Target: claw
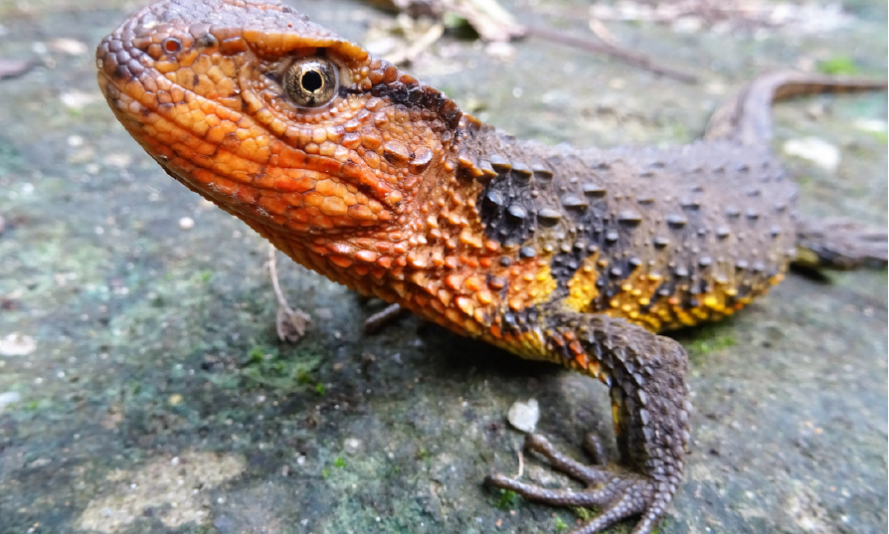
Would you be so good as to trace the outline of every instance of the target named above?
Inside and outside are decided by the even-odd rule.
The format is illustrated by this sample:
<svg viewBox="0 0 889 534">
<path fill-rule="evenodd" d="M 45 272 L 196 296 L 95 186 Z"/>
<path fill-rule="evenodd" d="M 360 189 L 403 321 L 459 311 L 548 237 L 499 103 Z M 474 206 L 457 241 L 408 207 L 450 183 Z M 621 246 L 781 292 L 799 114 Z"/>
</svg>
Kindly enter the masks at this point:
<svg viewBox="0 0 889 534">
<path fill-rule="evenodd" d="M 605 447 L 597 435 L 592 432 L 590 432 L 585 435 L 583 446 L 585 450 L 590 457 L 594 465 L 603 465 L 607 463 L 607 455 Z"/>
<path fill-rule="evenodd" d="M 525 439 L 525 449 L 539 453 L 548 459 L 554 468 L 576 479 L 592 484 L 606 480 L 610 475 L 607 471 L 594 467 L 584 465 L 565 455 L 558 451 L 547 438 L 538 434 L 528 434 Z"/>
<path fill-rule="evenodd" d="M 527 499 L 557 506 L 579 506 L 584 507 L 599 506 L 607 502 L 611 495 L 601 490 L 592 492 L 588 490 L 578 491 L 559 489 L 551 489 L 523 483 L 502 475 L 496 474 L 486 478 L 486 484 L 499 488 L 515 492 Z"/>
<path fill-rule="evenodd" d="M 568 534 L 594 534 L 625 518 L 641 514 L 645 515 L 634 530 L 633 534 L 645 534 L 651 531 L 663 510 L 656 505 L 657 488 L 654 482 L 645 476 L 581 464 L 558 451 L 545 436 L 528 434 L 525 441 L 526 449 L 539 453 L 549 460 L 553 468 L 588 484 L 587 489 L 577 491 L 569 489 L 552 489 L 524 483 L 499 474 L 489 476 L 485 481 L 487 485 L 512 491 L 530 500 L 556 506 L 602 507 L 604 511 Z M 596 463 L 604 459 L 604 451 L 601 443 L 595 435 L 590 434 L 585 437 L 584 446 Z"/>
<path fill-rule="evenodd" d="M 616 522 L 644 511 L 644 507 L 640 506 L 640 503 L 634 501 L 632 495 L 627 493 L 623 495 L 617 500 L 611 503 L 603 510 L 601 514 L 572 531 L 568 534 L 594 534 L 602 530 L 607 528 Z M 638 524 L 632 534 L 639 534 L 640 529 Z"/>
</svg>

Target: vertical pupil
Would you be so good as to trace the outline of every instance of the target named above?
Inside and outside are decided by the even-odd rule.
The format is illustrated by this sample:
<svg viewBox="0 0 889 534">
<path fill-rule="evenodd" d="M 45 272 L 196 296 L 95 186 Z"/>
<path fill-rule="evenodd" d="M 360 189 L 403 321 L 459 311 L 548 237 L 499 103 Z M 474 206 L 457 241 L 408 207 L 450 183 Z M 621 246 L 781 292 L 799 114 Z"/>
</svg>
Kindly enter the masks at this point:
<svg viewBox="0 0 889 534">
<path fill-rule="evenodd" d="M 309 92 L 314 92 L 323 87 L 323 79 L 320 73 L 314 70 L 304 73 L 301 79 L 301 83 L 304 89 Z"/>
</svg>

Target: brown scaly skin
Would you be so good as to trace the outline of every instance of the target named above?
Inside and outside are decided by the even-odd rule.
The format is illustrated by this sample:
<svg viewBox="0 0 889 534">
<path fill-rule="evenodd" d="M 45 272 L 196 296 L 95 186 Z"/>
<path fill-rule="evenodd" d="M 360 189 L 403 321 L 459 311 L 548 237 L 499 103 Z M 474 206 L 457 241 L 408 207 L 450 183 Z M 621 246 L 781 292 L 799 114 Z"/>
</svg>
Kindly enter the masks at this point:
<svg viewBox="0 0 889 534">
<path fill-rule="evenodd" d="M 777 74 L 758 79 L 716 114 L 704 142 L 666 150 L 641 149 L 579 150 L 516 140 L 462 113 L 449 98 L 273 0 L 167 0 L 140 10 L 100 44 L 97 55 L 99 85 L 122 125 L 171 176 L 245 222 L 296 261 L 362 293 L 399 304 L 462 335 L 479 338 L 527 358 L 552 360 L 599 379 L 610 387 L 615 428 L 622 459 L 621 466 L 583 466 L 561 455 L 541 436 L 528 436 L 527 446 L 549 458 L 554 467 L 590 484 L 588 491 L 574 492 L 537 488 L 497 475 L 489 483 L 553 505 L 598 505 L 603 513 L 573 532 L 592 534 L 628 516 L 642 516 L 634 532 L 649 533 L 672 499 L 681 480 L 689 435 L 685 352 L 678 343 L 655 332 L 729 316 L 779 281 L 797 251 L 799 226 L 794 213 L 795 189 L 768 150 L 768 105 L 773 97 L 837 88 L 865 89 L 881 86 Z M 331 100 L 298 108 L 284 74 L 305 57 L 335 64 L 338 80 Z M 861 260 L 885 261 L 885 240 L 863 251 L 828 246 L 832 228 L 805 227 L 816 262 L 820 251 L 829 251 L 833 263 L 848 249 Z M 587 449 L 600 450 L 590 436 Z"/>
</svg>

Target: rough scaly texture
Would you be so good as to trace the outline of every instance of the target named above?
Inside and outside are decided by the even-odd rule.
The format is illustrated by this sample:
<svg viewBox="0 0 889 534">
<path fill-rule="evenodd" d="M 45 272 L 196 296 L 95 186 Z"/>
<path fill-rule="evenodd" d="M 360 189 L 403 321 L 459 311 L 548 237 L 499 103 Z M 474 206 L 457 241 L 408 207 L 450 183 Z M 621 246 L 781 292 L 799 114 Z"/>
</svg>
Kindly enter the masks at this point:
<svg viewBox="0 0 889 534">
<path fill-rule="evenodd" d="M 773 97 L 841 87 L 864 89 L 872 87 L 779 73 L 756 81 L 715 115 L 705 142 L 671 149 L 578 149 L 517 140 L 466 115 L 445 96 L 277 2 L 237 0 L 167 0 L 140 10 L 100 44 L 97 54 L 99 84 L 115 114 L 131 134 L 171 176 L 245 222 L 296 261 L 354 289 L 399 304 L 460 334 L 479 338 L 528 358 L 554 361 L 599 379 L 610 387 L 622 466 L 582 466 L 558 454 L 542 436 L 529 436 L 527 446 L 552 460 L 553 466 L 591 484 L 587 492 L 566 492 L 533 487 L 496 475 L 488 482 L 555 505 L 598 505 L 604 511 L 575 532 L 592 533 L 626 517 L 642 515 L 634 533 L 649 532 L 667 507 L 681 481 L 689 434 L 685 352 L 679 344 L 655 332 L 729 316 L 779 281 L 796 252 L 799 226 L 794 213 L 795 188 L 768 150 L 768 105 Z M 331 98 L 312 108 L 300 107 L 288 88 L 300 83 L 310 92 L 335 80 Z M 324 78 L 292 78 L 292 68 L 306 57 L 334 67 Z M 835 251 L 816 230 L 806 232 L 817 240 L 810 249 Z M 885 243 L 863 256 L 885 258 Z"/>
</svg>

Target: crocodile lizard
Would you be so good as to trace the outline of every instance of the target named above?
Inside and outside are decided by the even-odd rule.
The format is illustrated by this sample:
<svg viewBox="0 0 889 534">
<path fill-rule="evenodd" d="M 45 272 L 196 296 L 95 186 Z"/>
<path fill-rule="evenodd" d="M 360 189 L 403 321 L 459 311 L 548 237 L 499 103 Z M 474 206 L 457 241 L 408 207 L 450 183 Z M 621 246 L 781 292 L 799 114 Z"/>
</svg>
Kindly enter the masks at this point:
<svg viewBox="0 0 889 534">
<path fill-rule="evenodd" d="M 685 349 L 661 332 L 730 316 L 781 280 L 802 243 L 809 262 L 848 267 L 870 260 L 886 261 L 886 238 L 873 240 L 859 228 L 805 222 L 795 212 L 796 188 L 769 149 L 771 100 L 827 90 L 859 90 L 885 87 L 885 82 L 843 81 L 792 73 L 775 73 L 756 79 L 716 112 L 701 142 L 669 149 L 552 147 L 514 138 L 461 111 L 446 95 L 274 0 L 166 0 L 140 10 L 97 46 L 98 81 L 110 107 L 126 129 L 171 177 L 243 221 L 295 261 L 361 293 L 398 304 L 461 335 L 480 339 L 525 358 L 553 361 L 601 381 L 609 387 L 620 464 L 605 464 L 599 439 L 590 434 L 584 443 L 594 462 L 586 466 L 560 453 L 542 435 L 528 435 L 525 446 L 547 458 L 553 467 L 589 484 L 585 491 L 546 489 L 494 474 L 487 483 L 554 506 L 598 506 L 602 512 L 573 531 L 593 534 L 625 518 L 639 516 L 634 533 L 651 533 L 681 483 L 690 433 Z"/>
</svg>

